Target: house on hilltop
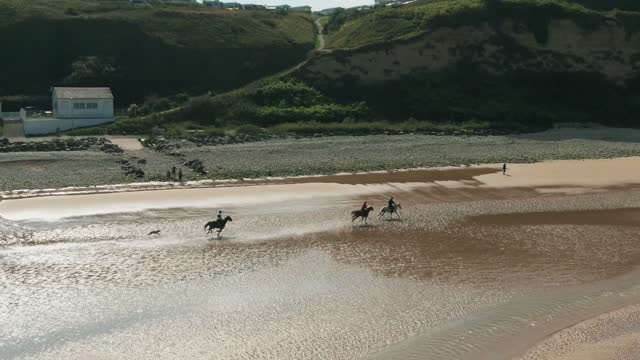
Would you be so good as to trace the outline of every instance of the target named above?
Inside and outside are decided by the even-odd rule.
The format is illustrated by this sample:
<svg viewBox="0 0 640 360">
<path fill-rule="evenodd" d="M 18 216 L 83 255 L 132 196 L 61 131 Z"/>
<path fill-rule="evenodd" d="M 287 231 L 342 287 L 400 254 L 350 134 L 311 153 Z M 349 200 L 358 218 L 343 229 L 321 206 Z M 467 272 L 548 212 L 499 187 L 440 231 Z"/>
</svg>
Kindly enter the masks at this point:
<svg viewBox="0 0 640 360">
<path fill-rule="evenodd" d="M 298 6 L 296 7 L 291 7 L 289 10 L 292 12 L 301 12 L 310 13 L 312 12 L 312 8 L 309 6 Z"/>
<path fill-rule="evenodd" d="M 332 15 L 338 11 L 340 10 L 344 10 L 344 9 L 340 7 L 335 7 L 337 8 L 330 8 L 319 11 L 319 14 L 326 16 L 328 16 Z"/>
<path fill-rule="evenodd" d="M 226 2 L 224 3 L 223 4 L 223 8 L 226 9 L 232 9 L 230 10 L 238 9 L 242 9 L 244 8 L 242 4 L 235 2 Z"/>
<path fill-rule="evenodd" d="M 222 9 L 224 6 L 223 2 L 222 2 L 219 0 L 204 0 L 202 4 L 211 8 Z"/>
</svg>

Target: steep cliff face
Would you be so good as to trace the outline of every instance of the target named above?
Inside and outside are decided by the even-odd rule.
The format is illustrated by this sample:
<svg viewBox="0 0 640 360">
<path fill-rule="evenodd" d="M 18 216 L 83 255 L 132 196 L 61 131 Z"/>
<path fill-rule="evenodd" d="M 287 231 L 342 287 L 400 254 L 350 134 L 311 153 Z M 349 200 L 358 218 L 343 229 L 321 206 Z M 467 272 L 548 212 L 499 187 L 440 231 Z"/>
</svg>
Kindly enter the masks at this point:
<svg viewBox="0 0 640 360">
<path fill-rule="evenodd" d="M 515 18 L 505 18 L 497 25 L 486 22 L 467 26 L 441 27 L 410 39 L 379 43 L 352 49 L 337 50 L 311 60 L 294 75 L 339 101 L 366 101 L 376 114 L 390 120 L 423 119 L 438 121 L 459 121 L 475 119 L 521 123 L 542 128 L 556 122 L 572 121 L 595 122 L 620 126 L 638 126 L 637 114 L 640 109 L 640 35 L 620 21 L 607 21 L 592 27 L 585 27 L 570 19 L 554 19 L 536 30 Z"/>
<path fill-rule="evenodd" d="M 472 63 L 493 74 L 501 74 L 521 70 L 540 72 L 582 72 L 599 73 L 611 81 L 622 82 L 640 75 L 640 34 L 631 34 L 620 24 L 613 22 L 594 30 L 583 29 L 571 20 L 552 20 L 548 26 L 548 39 L 544 42 L 539 41 L 534 33 L 518 22 L 510 19 L 503 23 L 499 32 L 487 24 L 478 27 L 466 26 L 455 28 L 443 28 L 430 32 L 419 38 L 408 41 L 370 46 L 354 50 L 341 50 L 316 58 L 303 68 L 299 76 L 319 85 L 335 84 L 344 81 L 366 84 L 396 80 L 418 73 L 429 74 L 462 63 Z"/>
</svg>

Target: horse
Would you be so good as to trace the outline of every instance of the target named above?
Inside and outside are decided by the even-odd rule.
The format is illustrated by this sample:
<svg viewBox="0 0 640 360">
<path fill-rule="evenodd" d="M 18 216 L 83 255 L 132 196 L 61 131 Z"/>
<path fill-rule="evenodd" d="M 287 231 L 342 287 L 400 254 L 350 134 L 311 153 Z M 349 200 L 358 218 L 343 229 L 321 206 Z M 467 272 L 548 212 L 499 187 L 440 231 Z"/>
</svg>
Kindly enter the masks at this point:
<svg viewBox="0 0 640 360">
<path fill-rule="evenodd" d="M 352 222 L 361 217 L 365 222 L 365 224 L 367 223 L 367 219 L 369 215 L 370 212 L 374 210 L 374 208 L 372 207 L 370 207 L 364 210 L 359 210 L 353 211 L 351 212 L 352 218 Z"/>
<path fill-rule="evenodd" d="M 155 235 L 160 235 L 161 230 L 153 230 L 155 231 L 151 231 L 148 235 L 148 236 Z"/>
<path fill-rule="evenodd" d="M 217 220 L 209 222 L 204 226 L 204 230 L 207 231 L 208 229 L 208 234 L 211 234 L 214 229 L 218 229 L 217 234 L 218 237 L 220 237 L 220 233 L 224 230 L 225 227 L 228 222 L 233 221 L 231 217 L 227 216 L 222 220 Z"/>
<path fill-rule="evenodd" d="M 390 214 L 391 218 L 393 218 L 393 214 L 394 214 L 398 215 L 399 219 L 401 217 L 398 211 L 402 209 L 400 204 L 395 204 L 395 206 L 391 209 L 388 208 L 390 207 L 384 207 L 379 214 L 379 217 L 381 217 L 385 215 L 386 214 Z"/>
</svg>

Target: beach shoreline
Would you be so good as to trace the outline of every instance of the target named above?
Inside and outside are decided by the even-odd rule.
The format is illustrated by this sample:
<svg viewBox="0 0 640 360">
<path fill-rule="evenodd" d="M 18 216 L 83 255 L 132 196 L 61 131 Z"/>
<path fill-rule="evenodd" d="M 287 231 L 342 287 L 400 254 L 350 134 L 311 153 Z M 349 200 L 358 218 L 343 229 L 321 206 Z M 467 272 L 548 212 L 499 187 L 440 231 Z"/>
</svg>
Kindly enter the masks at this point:
<svg viewBox="0 0 640 360">
<path fill-rule="evenodd" d="M 183 182 L 192 185 L 246 182 L 244 179 L 287 179 L 320 175 L 370 173 L 381 171 L 393 172 L 399 169 L 438 169 L 447 167 L 474 168 L 481 164 L 516 164 L 555 160 L 601 159 L 640 156 L 640 129 L 568 129 L 552 130 L 541 133 L 506 136 L 437 136 L 421 135 L 369 136 L 353 137 L 341 136 L 305 139 L 280 139 L 249 143 L 214 146 L 202 146 L 182 141 L 171 143 L 178 148 L 170 152 L 137 146 L 132 138 L 110 140 L 115 144 L 121 144 L 123 152 L 106 153 L 93 148 L 81 151 L 33 152 L 0 153 L 0 192 L 44 189 L 124 187 L 128 184 L 133 187 L 148 186 L 176 187 L 179 179 L 170 173 L 173 167 L 183 171 Z M 185 165 L 188 161 L 198 161 L 205 173 L 200 173 Z M 168 171 L 172 178 L 167 178 Z"/>
<path fill-rule="evenodd" d="M 149 182 L 52 189 L 28 189 L 5 191 L 0 191 L 0 201 L 52 196 L 87 195 L 138 192 L 205 189 L 302 184 L 350 184 L 417 183 L 446 184 L 450 186 L 466 187 L 538 189 L 540 194 L 574 194 L 592 190 L 631 190 L 640 186 L 640 157 L 625 157 L 627 158 L 570 160 L 551 160 L 530 164 L 509 164 L 508 174 L 504 176 L 501 171 L 501 164 L 481 164 L 462 167 L 451 166 L 431 168 L 421 168 L 326 175 L 306 175 L 287 177 L 271 177 L 248 179 L 209 180 L 186 182 Z M 611 171 L 615 171 L 617 176 L 611 177 Z"/>
</svg>

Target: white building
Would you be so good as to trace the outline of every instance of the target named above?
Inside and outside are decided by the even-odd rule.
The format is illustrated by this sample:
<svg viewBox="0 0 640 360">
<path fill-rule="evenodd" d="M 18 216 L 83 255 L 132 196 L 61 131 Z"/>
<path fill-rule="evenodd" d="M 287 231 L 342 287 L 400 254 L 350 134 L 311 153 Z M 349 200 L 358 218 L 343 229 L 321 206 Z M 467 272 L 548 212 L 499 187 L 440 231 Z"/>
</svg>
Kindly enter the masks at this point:
<svg viewBox="0 0 640 360">
<path fill-rule="evenodd" d="M 114 121 L 114 111 L 113 94 L 109 88 L 80 88 L 54 87 L 52 95 L 53 117 L 37 115 L 27 115 L 23 109 L 20 117 L 23 127 L 25 136 L 32 136 L 53 134 L 74 129 L 102 125 Z"/>
<path fill-rule="evenodd" d="M 289 10 L 292 12 L 301 12 L 310 13 L 312 12 L 312 8 L 309 6 L 298 6 L 296 7 L 291 7 Z"/>
<path fill-rule="evenodd" d="M 332 8 L 324 9 L 318 12 L 322 15 L 327 16 L 328 16 L 332 15 L 338 11 L 340 10 L 344 10 L 344 8 L 338 7 L 334 7 L 336 8 Z"/>
<path fill-rule="evenodd" d="M 113 94 L 109 88 L 77 88 L 55 87 L 52 94 L 53 112 L 53 117 L 58 118 L 93 119 L 100 118 L 113 119 L 114 115 L 113 98 Z"/>
</svg>

